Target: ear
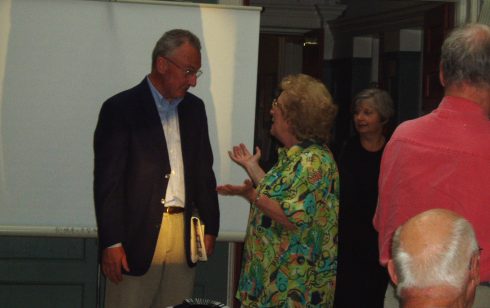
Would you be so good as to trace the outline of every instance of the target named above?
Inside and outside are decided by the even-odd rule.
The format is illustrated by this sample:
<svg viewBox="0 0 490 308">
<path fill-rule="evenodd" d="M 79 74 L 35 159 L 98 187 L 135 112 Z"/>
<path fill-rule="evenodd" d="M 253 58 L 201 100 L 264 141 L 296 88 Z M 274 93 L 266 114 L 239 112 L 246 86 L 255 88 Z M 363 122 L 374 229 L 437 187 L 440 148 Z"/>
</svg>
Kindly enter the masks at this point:
<svg viewBox="0 0 490 308">
<path fill-rule="evenodd" d="M 166 72 L 168 65 L 168 63 L 164 57 L 159 56 L 156 60 L 156 70 L 160 73 L 162 74 Z"/>
<path fill-rule="evenodd" d="M 387 269 L 390 277 L 393 283 L 396 285 L 398 284 L 398 278 L 396 272 L 394 263 L 392 259 L 389 259 L 388 263 L 387 264 Z"/>
<path fill-rule="evenodd" d="M 480 281 L 480 257 L 479 253 L 474 253 L 470 261 L 470 279 L 472 279 L 478 285 Z"/>
<path fill-rule="evenodd" d="M 443 69 L 442 64 L 439 64 L 439 79 L 442 86 L 445 87 L 445 83 L 443 75 Z"/>
</svg>

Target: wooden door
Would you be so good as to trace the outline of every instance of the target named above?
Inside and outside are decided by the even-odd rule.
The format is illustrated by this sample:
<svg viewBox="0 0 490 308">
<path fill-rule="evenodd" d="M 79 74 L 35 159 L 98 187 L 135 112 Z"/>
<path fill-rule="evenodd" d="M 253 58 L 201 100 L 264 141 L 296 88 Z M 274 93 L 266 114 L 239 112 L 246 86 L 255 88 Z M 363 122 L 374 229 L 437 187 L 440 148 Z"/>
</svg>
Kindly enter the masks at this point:
<svg viewBox="0 0 490 308">
<path fill-rule="evenodd" d="M 304 34 L 303 39 L 303 68 L 302 72 L 306 74 L 310 75 L 320 80 L 324 80 L 323 71 L 324 35 L 324 29 L 316 29 L 308 32 Z"/>
</svg>

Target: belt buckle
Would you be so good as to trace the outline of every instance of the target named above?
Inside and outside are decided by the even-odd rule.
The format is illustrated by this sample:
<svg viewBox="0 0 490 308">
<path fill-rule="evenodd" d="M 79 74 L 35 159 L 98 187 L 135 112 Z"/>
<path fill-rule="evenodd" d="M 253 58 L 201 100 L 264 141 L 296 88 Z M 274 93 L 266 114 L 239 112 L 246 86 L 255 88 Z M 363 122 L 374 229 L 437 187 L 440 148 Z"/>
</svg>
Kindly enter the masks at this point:
<svg viewBox="0 0 490 308">
<path fill-rule="evenodd" d="M 164 207 L 164 212 L 168 214 L 174 214 L 181 213 L 185 210 L 181 207 L 170 206 L 168 207 Z"/>
</svg>

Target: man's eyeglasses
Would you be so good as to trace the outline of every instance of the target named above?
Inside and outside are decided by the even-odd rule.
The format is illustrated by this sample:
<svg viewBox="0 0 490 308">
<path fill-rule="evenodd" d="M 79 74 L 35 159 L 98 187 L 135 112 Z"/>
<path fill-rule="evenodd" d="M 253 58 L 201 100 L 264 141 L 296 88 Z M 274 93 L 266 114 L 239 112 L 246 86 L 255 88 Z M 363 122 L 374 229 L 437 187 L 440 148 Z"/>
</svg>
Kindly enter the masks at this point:
<svg viewBox="0 0 490 308">
<path fill-rule="evenodd" d="M 277 99 L 274 99 L 272 102 L 272 107 L 274 108 L 278 107 L 278 103 Z"/>
<path fill-rule="evenodd" d="M 162 57 L 164 58 L 169 62 L 176 66 L 178 68 L 184 73 L 185 77 L 190 77 L 194 76 L 197 78 L 199 78 L 202 74 L 203 73 L 202 70 L 197 70 L 190 68 L 185 68 L 175 62 L 174 61 L 167 57 Z"/>
</svg>

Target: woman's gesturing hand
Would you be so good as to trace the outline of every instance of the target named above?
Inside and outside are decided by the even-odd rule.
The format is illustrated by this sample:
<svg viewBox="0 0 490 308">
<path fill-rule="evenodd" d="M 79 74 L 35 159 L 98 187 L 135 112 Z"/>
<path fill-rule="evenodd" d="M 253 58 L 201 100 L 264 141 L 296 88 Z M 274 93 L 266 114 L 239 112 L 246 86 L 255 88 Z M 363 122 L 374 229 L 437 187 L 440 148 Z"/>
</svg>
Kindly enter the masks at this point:
<svg viewBox="0 0 490 308">
<path fill-rule="evenodd" d="M 265 174 L 265 173 L 260 166 L 259 162 L 261 155 L 261 151 L 259 147 L 254 148 L 256 149 L 254 156 L 252 155 L 246 146 L 242 143 L 233 147 L 232 151 L 228 151 L 229 156 L 234 162 L 243 167 L 249 176 L 256 185 L 258 184 Z"/>
<path fill-rule="evenodd" d="M 230 185 L 232 184 L 221 185 L 217 186 L 216 190 L 220 195 L 239 196 L 243 197 L 249 201 L 254 197 L 255 193 L 255 189 L 254 189 L 252 181 L 248 179 L 246 179 L 242 185 Z"/>
<path fill-rule="evenodd" d="M 261 152 L 259 148 L 257 146 L 256 149 L 255 155 L 252 155 L 249 151 L 247 147 L 242 143 L 234 147 L 233 145 L 233 147 L 232 151 L 228 151 L 228 153 L 231 159 L 236 163 L 246 169 L 248 168 L 246 167 L 251 167 L 255 164 L 258 164 L 258 162 L 261 156 Z"/>
</svg>

